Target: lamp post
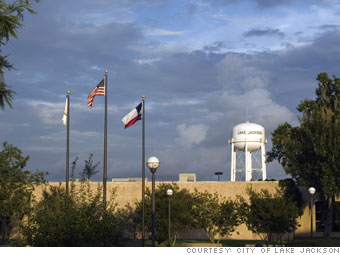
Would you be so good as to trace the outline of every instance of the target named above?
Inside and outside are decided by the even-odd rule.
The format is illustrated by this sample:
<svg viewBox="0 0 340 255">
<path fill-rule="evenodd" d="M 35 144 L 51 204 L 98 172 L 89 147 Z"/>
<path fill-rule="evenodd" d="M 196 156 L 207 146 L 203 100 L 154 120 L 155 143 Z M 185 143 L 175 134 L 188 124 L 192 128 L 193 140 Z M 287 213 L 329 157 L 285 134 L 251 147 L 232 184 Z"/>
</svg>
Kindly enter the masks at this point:
<svg viewBox="0 0 340 255">
<path fill-rule="evenodd" d="M 223 175 L 223 172 L 215 172 L 215 175 L 219 176 L 218 177 L 218 183 L 220 180 L 220 176 Z"/>
<path fill-rule="evenodd" d="M 169 199 L 168 210 L 168 232 L 169 244 L 169 248 L 171 245 L 171 227 L 170 229 L 171 223 L 171 196 L 173 195 L 173 191 L 172 189 L 168 189 L 167 191 L 168 201 Z"/>
<path fill-rule="evenodd" d="M 310 228 L 311 232 L 311 238 L 313 238 L 313 203 L 314 205 L 313 198 L 314 193 L 315 195 L 316 189 L 314 187 L 310 187 L 308 190 L 308 191 L 311 196 L 310 206 L 311 220 L 311 224 Z"/>
<path fill-rule="evenodd" d="M 150 157 L 147 161 L 147 163 L 146 163 L 152 174 L 152 246 L 155 247 L 155 175 L 156 171 L 160 164 L 160 162 L 158 158 L 156 157 Z"/>
</svg>

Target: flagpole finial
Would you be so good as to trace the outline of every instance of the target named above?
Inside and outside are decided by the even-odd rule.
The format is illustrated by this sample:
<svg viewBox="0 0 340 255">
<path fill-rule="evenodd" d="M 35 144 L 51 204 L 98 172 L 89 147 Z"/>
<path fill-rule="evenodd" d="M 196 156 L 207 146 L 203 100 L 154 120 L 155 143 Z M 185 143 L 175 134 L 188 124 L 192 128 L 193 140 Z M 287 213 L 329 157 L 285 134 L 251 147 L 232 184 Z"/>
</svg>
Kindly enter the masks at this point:
<svg viewBox="0 0 340 255">
<path fill-rule="evenodd" d="M 71 94 L 71 91 L 69 90 L 68 89 L 67 94 Z"/>
<path fill-rule="evenodd" d="M 107 68 L 105 71 L 106 75 L 108 72 Z"/>
<path fill-rule="evenodd" d="M 142 97 L 142 99 L 145 99 L 146 98 L 143 94 Z"/>
</svg>

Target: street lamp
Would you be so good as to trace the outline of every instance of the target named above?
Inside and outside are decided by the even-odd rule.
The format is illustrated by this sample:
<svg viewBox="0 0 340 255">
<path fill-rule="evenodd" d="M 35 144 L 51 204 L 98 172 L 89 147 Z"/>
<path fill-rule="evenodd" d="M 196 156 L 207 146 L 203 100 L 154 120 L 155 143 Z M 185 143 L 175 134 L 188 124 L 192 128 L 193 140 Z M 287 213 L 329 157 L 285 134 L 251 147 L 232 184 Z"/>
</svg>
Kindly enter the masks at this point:
<svg viewBox="0 0 340 255">
<path fill-rule="evenodd" d="M 313 195 L 315 194 L 316 190 L 314 187 L 310 187 L 308 190 L 308 191 L 311 196 L 310 206 L 311 220 L 311 225 L 310 230 L 311 228 L 311 238 L 313 238 Z"/>
<path fill-rule="evenodd" d="M 171 199 L 172 194 L 173 196 L 173 191 L 172 189 L 168 189 L 167 191 L 168 201 L 169 199 L 168 212 L 168 234 L 169 242 L 169 246 L 171 246 L 171 234 L 170 230 L 171 220 L 171 201 L 170 203 Z"/>
<path fill-rule="evenodd" d="M 218 177 L 218 183 L 220 180 L 220 176 L 223 175 L 223 172 L 215 172 L 215 175 L 219 176 Z"/>
<path fill-rule="evenodd" d="M 156 157 L 150 157 L 147 161 L 147 163 L 146 163 L 152 174 L 152 245 L 154 248 L 155 244 L 155 175 L 156 171 L 160 164 L 160 162 L 158 158 Z"/>
</svg>

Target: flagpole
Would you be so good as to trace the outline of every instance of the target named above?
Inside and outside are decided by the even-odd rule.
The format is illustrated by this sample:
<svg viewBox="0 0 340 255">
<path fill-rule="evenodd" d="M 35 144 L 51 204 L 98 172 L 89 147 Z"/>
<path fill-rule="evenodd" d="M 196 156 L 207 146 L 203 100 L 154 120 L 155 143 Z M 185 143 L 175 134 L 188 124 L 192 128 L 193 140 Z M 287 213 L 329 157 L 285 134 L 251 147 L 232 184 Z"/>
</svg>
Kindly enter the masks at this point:
<svg viewBox="0 0 340 255">
<path fill-rule="evenodd" d="M 142 99 L 142 117 L 143 115 L 142 121 L 143 119 L 142 126 L 142 245 L 144 248 L 145 244 L 145 97 L 143 94 Z"/>
<path fill-rule="evenodd" d="M 66 160 L 66 194 L 70 193 L 69 192 L 69 136 L 70 118 L 70 90 L 68 90 L 66 95 L 67 101 L 67 136 Z"/>
<path fill-rule="evenodd" d="M 104 127 L 104 155 L 103 174 L 103 198 L 104 208 L 106 208 L 106 192 L 107 174 L 107 78 L 108 70 L 105 70 L 104 86 L 105 88 L 105 108 Z"/>
</svg>

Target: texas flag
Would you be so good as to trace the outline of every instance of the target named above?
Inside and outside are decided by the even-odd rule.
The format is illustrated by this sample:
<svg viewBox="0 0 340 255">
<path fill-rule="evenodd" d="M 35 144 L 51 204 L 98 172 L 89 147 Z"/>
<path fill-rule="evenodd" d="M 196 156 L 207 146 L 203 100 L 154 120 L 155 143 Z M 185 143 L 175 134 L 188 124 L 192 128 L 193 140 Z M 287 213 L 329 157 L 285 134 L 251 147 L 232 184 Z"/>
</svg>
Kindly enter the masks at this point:
<svg viewBox="0 0 340 255">
<path fill-rule="evenodd" d="M 125 116 L 123 117 L 122 121 L 125 125 L 125 128 L 127 128 L 131 126 L 137 122 L 137 121 L 141 119 L 142 115 L 143 106 L 142 102 L 132 110 Z"/>
</svg>

